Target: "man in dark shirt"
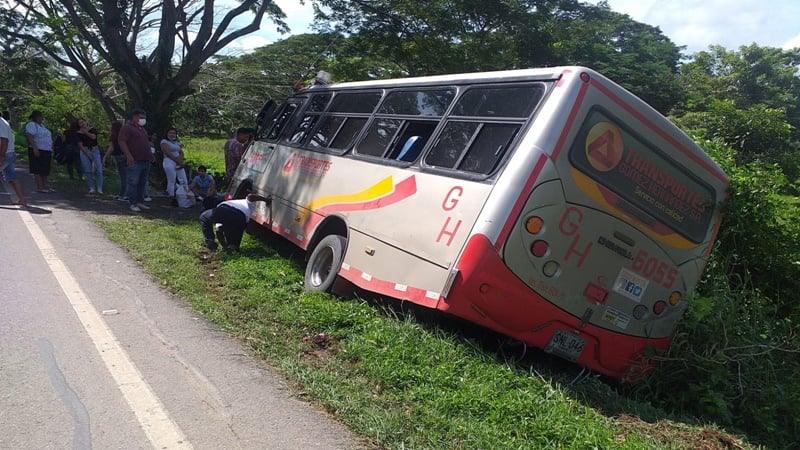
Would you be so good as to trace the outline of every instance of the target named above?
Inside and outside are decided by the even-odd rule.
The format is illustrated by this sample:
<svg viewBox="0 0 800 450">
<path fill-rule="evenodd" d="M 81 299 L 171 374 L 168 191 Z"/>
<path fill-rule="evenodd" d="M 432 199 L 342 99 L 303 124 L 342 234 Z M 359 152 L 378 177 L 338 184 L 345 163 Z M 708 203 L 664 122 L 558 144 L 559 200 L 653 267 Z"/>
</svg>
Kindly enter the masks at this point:
<svg viewBox="0 0 800 450">
<path fill-rule="evenodd" d="M 150 149 L 151 145 L 147 131 L 144 127 L 146 123 L 146 112 L 141 109 L 133 109 L 131 116 L 131 120 L 123 125 L 119 133 L 118 140 L 120 149 L 125 156 L 127 164 L 127 192 L 131 211 L 139 212 L 143 209 L 150 209 L 150 207 L 143 203 L 142 193 L 147 182 L 147 170 L 153 160 L 153 155 Z"/>
</svg>

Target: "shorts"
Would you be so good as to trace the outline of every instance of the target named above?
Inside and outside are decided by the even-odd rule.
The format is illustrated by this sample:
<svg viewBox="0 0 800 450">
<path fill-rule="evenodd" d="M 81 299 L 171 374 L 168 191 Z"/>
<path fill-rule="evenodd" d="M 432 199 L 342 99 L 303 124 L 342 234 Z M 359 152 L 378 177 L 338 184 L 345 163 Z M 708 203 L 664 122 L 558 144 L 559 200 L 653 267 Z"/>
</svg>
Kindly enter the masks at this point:
<svg viewBox="0 0 800 450">
<path fill-rule="evenodd" d="M 2 169 L 2 175 L 7 182 L 17 181 L 19 179 L 16 173 L 15 169 L 16 153 L 7 153 L 5 156 Z"/>
<path fill-rule="evenodd" d="M 49 176 L 51 171 L 52 155 L 53 152 L 48 150 L 46 151 L 42 150 L 38 151 L 40 155 L 37 159 L 34 155 L 33 149 L 29 146 L 28 150 L 29 162 L 29 172 L 32 174 L 42 176 Z"/>
</svg>

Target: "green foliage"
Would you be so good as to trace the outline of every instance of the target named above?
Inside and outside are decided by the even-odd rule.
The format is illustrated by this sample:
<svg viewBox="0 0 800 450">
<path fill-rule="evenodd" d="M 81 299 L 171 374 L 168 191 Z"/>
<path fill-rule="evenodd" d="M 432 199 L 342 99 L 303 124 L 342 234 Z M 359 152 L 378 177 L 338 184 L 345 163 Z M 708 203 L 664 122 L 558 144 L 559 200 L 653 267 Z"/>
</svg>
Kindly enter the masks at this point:
<svg viewBox="0 0 800 450">
<path fill-rule="evenodd" d="M 716 271 L 715 275 L 727 277 L 735 290 L 753 287 L 778 304 L 781 312 L 798 311 L 793 298 L 784 294 L 800 290 L 800 279 L 798 275 L 800 252 L 800 224 L 796 219 L 798 215 L 797 207 L 778 194 L 788 185 L 780 169 L 773 165 L 756 162 L 738 165 L 733 151 L 716 142 L 707 141 L 701 144 L 708 153 L 719 161 L 731 180 L 726 210 L 717 238 L 717 246 L 710 265 Z"/>
<path fill-rule="evenodd" d="M 650 379 L 635 388 L 640 399 L 652 398 L 665 408 L 687 411 L 744 431 L 773 448 L 796 448 L 800 441 L 800 428 L 795 421 L 797 405 L 800 400 L 800 330 L 798 323 L 800 312 L 794 293 L 800 291 L 800 244 L 797 206 L 777 194 L 787 183 L 778 167 L 757 162 L 737 165 L 738 153 L 718 141 L 705 141 L 700 144 L 724 168 L 731 180 L 729 197 L 715 248 L 708 263 L 697 298 L 691 299 L 685 320 L 680 323 L 671 347 Z"/>
<path fill-rule="evenodd" d="M 187 138 L 182 141 L 185 153 L 185 161 L 187 168 L 187 176 L 191 180 L 196 173 L 198 167 L 202 165 L 206 167 L 209 175 L 213 176 L 217 187 L 217 191 L 224 192 L 229 180 L 227 181 L 224 160 L 224 148 L 225 140 L 218 139 L 198 138 Z"/>
<path fill-rule="evenodd" d="M 752 162 L 758 159 L 766 159 L 767 161 L 780 162 L 786 153 L 796 145 L 791 143 L 795 129 L 788 122 L 786 111 L 782 109 L 770 108 L 762 104 L 751 105 L 744 109 L 738 109 L 732 100 L 720 100 L 712 99 L 707 103 L 706 110 L 697 112 L 689 112 L 675 120 L 678 125 L 695 133 L 700 132 L 705 140 L 719 140 L 738 151 L 738 160 L 742 163 Z"/>
<path fill-rule="evenodd" d="M 678 74 L 678 63 L 681 57 L 680 48 L 670 41 L 658 28 L 632 20 L 629 16 L 616 13 L 601 5 L 597 7 L 583 5 L 575 8 L 571 14 L 556 14 L 548 28 L 553 40 L 554 63 L 565 65 L 582 65 L 592 67 L 636 94 L 657 110 L 665 114 L 684 100 L 685 92 Z"/>
<path fill-rule="evenodd" d="M 532 2 L 440 0 L 421 3 L 410 0 L 386 0 L 367 2 L 354 2 L 347 0 L 314 0 L 327 11 L 318 18 L 318 24 L 330 27 L 351 37 L 338 41 L 333 47 L 339 50 L 330 66 L 336 79 L 359 79 L 394 76 L 399 73 L 413 76 L 561 65 L 585 65 L 599 70 L 643 98 L 660 111 L 667 111 L 683 99 L 683 89 L 677 77 L 677 64 L 680 58 L 680 49 L 654 27 L 633 21 L 630 17 L 611 11 L 605 3 L 596 6 L 572 0 L 547 0 Z M 360 68 L 357 64 L 370 64 Z"/>
<path fill-rule="evenodd" d="M 753 45 L 740 47 L 739 51 L 729 51 L 720 46 L 712 46 L 706 51 L 693 55 L 693 59 L 680 67 L 681 76 L 686 86 L 687 98 L 684 111 L 676 113 L 679 125 L 690 130 L 700 130 L 704 139 L 719 139 L 729 146 L 739 151 L 739 163 L 748 163 L 759 159 L 766 162 L 777 163 L 793 183 L 800 177 L 800 165 L 796 156 L 800 139 L 800 78 L 796 69 L 800 61 L 800 49 L 787 50 Z"/>
</svg>

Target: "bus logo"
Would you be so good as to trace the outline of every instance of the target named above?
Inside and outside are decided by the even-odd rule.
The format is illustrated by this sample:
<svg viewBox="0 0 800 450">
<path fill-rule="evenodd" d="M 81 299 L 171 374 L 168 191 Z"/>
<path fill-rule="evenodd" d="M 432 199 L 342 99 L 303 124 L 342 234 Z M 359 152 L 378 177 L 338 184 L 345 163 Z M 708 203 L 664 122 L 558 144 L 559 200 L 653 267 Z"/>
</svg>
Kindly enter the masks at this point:
<svg viewBox="0 0 800 450">
<path fill-rule="evenodd" d="M 585 149 L 587 159 L 594 169 L 603 172 L 607 172 L 615 168 L 621 160 L 623 155 L 623 140 L 619 128 L 612 123 L 603 121 L 598 123 L 592 127 L 587 136 Z"/>
</svg>

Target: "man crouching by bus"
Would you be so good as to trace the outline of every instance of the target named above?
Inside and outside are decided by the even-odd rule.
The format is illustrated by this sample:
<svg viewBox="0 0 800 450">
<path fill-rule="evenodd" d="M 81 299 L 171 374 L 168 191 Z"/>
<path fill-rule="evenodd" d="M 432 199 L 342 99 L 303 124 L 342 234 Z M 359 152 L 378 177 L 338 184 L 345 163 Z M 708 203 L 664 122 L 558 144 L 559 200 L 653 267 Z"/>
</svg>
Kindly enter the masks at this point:
<svg viewBox="0 0 800 450">
<path fill-rule="evenodd" d="M 205 240 L 205 246 L 212 251 L 218 249 L 220 244 L 227 251 L 238 251 L 247 224 L 255 209 L 255 202 L 261 201 L 270 203 L 272 199 L 251 193 L 242 199 L 224 201 L 212 209 L 205 210 L 200 216 L 201 229 Z M 216 237 L 220 242 L 219 246 L 215 240 L 214 228 L 215 224 L 219 224 Z"/>
</svg>

